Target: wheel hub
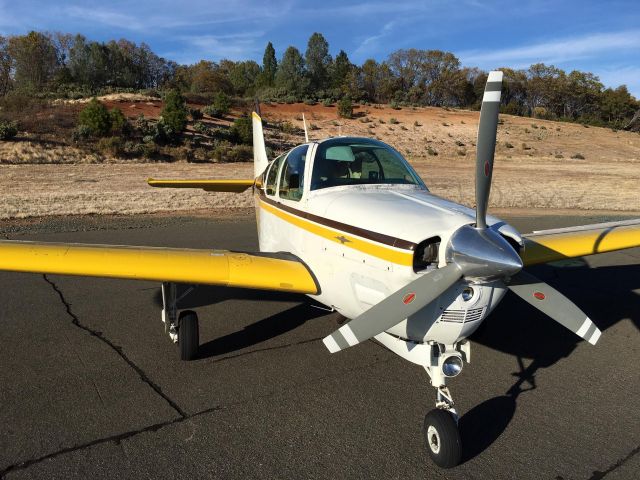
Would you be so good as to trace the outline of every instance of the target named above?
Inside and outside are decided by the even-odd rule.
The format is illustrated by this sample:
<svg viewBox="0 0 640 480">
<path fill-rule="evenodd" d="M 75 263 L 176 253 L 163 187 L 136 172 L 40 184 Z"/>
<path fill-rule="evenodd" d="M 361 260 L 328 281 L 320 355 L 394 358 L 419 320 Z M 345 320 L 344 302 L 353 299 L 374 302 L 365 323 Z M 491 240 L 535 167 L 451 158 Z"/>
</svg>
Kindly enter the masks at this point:
<svg viewBox="0 0 640 480">
<path fill-rule="evenodd" d="M 428 443 L 430 448 L 434 454 L 438 454 L 440 450 L 440 438 L 438 433 L 436 429 L 431 425 L 427 428 L 427 435 Z"/>
</svg>

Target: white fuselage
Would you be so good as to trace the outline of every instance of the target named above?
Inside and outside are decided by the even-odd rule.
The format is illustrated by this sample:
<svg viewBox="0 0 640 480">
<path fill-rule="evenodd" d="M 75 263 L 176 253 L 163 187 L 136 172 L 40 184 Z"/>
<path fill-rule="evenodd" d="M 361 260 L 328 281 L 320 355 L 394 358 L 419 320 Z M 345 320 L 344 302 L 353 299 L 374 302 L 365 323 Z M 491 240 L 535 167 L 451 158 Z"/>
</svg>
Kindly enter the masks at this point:
<svg viewBox="0 0 640 480">
<path fill-rule="evenodd" d="M 321 292 L 313 298 L 349 318 L 356 317 L 423 273 L 414 271 L 413 257 L 418 245 L 427 239 L 439 237 L 438 266 L 445 266 L 445 249 L 452 234 L 463 225 L 475 224 L 474 210 L 433 195 L 425 187 L 414 185 L 360 185 L 340 186 L 309 191 L 307 173 L 304 196 L 298 200 L 283 199 L 274 191 L 269 195 L 263 185 L 255 194 L 260 250 L 266 252 L 288 252 L 300 258 L 316 277 Z M 436 341 L 445 344 L 452 344 L 471 334 L 507 292 L 501 283 L 473 283 L 474 297 L 465 302 L 461 296 L 462 290 L 471 284 L 463 278 L 458 284 L 419 312 L 387 331 L 393 335 L 416 342 Z M 488 217 L 488 225 L 520 243 L 518 233 L 496 217 Z M 305 168 L 312 168 L 309 161 Z"/>
</svg>

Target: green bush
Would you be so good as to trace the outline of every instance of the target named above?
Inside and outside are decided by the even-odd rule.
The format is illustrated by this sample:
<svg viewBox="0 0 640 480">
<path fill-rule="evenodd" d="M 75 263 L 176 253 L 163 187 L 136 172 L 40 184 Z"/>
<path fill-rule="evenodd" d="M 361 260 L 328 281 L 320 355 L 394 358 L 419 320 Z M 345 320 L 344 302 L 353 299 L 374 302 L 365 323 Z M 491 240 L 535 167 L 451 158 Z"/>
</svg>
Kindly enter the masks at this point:
<svg viewBox="0 0 640 480">
<path fill-rule="evenodd" d="M 389 123 L 392 124 L 398 124 L 399 122 L 396 118 L 392 117 L 389 119 Z"/>
<path fill-rule="evenodd" d="M 324 98 L 322 101 L 322 105 L 326 107 L 331 107 L 333 104 L 333 102 L 331 98 Z"/>
<path fill-rule="evenodd" d="M 192 108 L 194 109 L 189 109 L 189 116 L 190 114 L 192 120 L 195 121 L 199 120 L 203 118 L 203 114 L 201 110 L 197 108 Z"/>
<path fill-rule="evenodd" d="M 100 136 L 104 136 L 110 133 L 112 125 L 111 115 L 105 106 L 94 97 L 80 113 L 79 116 L 79 126 L 83 126 L 87 128 L 92 135 Z"/>
<path fill-rule="evenodd" d="M 231 102 L 228 96 L 223 92 L 218 92 L 214 98 L 213 105 L 219 113 L 219 114 L 223 116 L 229 113 L 231 106 Z"/>
<path fill-rule="evenodd" d="M 86 139 L 91 136 L 91 130 L 88 126 L 84 125 L 79 125 L 73 130 L 72 135 L 72 139 L 75 143 L 76 142 Z"/>
<path fill-rule="evenodd" d="M 130 130 L 130 126 L 128 121 L 120 109 L 114 107 L 109 113 L 111 121 L 111 132 L 115 133 L 128 134 Z"/>
<path fill-rule="evenodd" d="M 345 97 L 339 101 L 337 106 L 338 114 L 340 117 L 349 119 L 353 117 L 353 106 L 351 101 L 349 97 Z"/>
<path fill-rule="evenodd" d="M 193 126 L 193 130 L 198 133 L 204 135 L 211 135 L 211 130 L 205 123 L 201 122 L 195 122 Z"/>
<path fill-rule="evenodd" d="M 163 127 L 163 133 L 165 133 L 169 139 L 175 139 L 183 132 L 186 127 L 188 111 L 187 110 L 184 99 L 178 91 L 172 90 L 167 93 L 164 100 L 164 106 L 161 112 L 161 122 Z"/>
<path fill-rule="evenodd" d="M 235 120 L 231 128 L 231 135 L 234 140 L 238 143 L 248 145 L 252 145 L 252 120 L 248 117 L 240 117 Z"/>
<path fill-rule="evenodd" d="M 227 163 L 249 161 L 253 160 L 253 152 L 252 148 L 246 145 L 233 145 L 225 141 L 217 144 L 217 145 L 211 153 L 210 156 L 214 161 Z"/>
<path fill-rule="evenodd" d="M 17 127 L 17 123 L 12 121 L 0 121 L 0 140 L 11 140 L 16 136 L 18 132 Z"/>
<path fill-rule="evenodd" d="M 389 105 L 390 105 L 391 108 L 395 110 L 401 110 L 401 106 L 400 106 L 398 101 L 394 100 L 392 100 Z"/>
</svg>

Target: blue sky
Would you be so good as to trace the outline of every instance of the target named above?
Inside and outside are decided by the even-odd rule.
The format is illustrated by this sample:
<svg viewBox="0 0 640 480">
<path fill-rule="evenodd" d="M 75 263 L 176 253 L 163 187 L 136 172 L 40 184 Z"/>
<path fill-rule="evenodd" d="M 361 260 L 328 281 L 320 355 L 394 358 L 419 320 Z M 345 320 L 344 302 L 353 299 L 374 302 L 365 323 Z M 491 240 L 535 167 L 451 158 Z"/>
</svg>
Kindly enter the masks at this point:
<svg viewBox="0 0 640 480">
<path fill-rule="evenodd" d="M 319 2 L 296 0 L 275 1 L 269 0 L 194 0 L 190 1 L 170 0 L 97 1 L 63 0 L 53 1 L 31 0 L 12 1 L 0 0 L 0 35 L 24 33 L 32 29 L 81 33 L 91 39 L 104 40 L 123 38 L 148 43 L 157 54 L 182 63 L 192 63 L 201 59 L 255 59 L 260 63 L 266 42 L 273 41 L 278 58 L 287 46 L 294 45 L 304 52 L 308 37 L 317 30 L 328 39 L 332 55 L 344 48 L 351 60 L 359 64 L 367 58 L 384 60 L 390 52 L 402 48 L 440 49 L 454 52 L 465 65 L 489 69 L 501 66 L 521 68 L 537 62 L 551 63 L 566 70 L 578 69 L 595 72 L 608 87 L 626 84 L 634 95 L 640 99 L 640 1 L 513 0 L 509 1 L 460 0 L 384 1 L 374 0 L 346 1 L 326 0 Z"/>
</svg>

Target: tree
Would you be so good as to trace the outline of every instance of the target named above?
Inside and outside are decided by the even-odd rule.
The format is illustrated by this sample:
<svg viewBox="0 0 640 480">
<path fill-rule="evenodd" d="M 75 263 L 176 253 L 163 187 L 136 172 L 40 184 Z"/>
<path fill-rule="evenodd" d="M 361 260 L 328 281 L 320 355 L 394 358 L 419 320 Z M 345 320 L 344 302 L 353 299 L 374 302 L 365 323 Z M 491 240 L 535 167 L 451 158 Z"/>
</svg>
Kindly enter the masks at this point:
<svg viewBox="0 0 640 480">
<path fill-rule="evenodd" d="M 297 48 L 291 46 L 287 48 L 279 65 L 275 80 L 275 86 L 283 89 L 292 95 L 299 97 L 303 95 L 306 90 L 308 83 L 306 76 L 304 59 Z"/>
<path fill-rule="evenodd" d="M 112 117 L 105 106 L 94 97 L 79 114 L 79 125 L 87 128 L 92 135 L 101 136 L 106 135 L 111 131 L 112 125 Z"/>
<path fill-rule="evenodd" d="M 310 89 L 317 90 L 325 89 L 328 85 L 328 72 L 332 59 L 329 53 L 329 47 L 328 43 L 322 34 L 316 32 L 311 35 L 309 39 L 307 49 L 305 54 L 306 66 L 310 81 Z"/>
<path fill-rule="evenodd" d="M 187 117 L 188 113 L 184 99 L 178 91 L 172 90 L 165 95 L 164 102 L 164 106 L 161 112 L 161 122 L 168 128 L 166 132 L 168 137 L 176 137 L 185 129 L 187 122 Z"/>
<path fill-rule="evenodd" d="M 8 50 L 8 42 L 6 38 L 0 35 L 0 96 L 4 96 L 10 89 L 12 85 L 11 73 L 12 59 Z"/>
<path fill-rule="evenodd" d="M 341 49 L 334 61 L 332 65 L 330 74 L 331 78 L 331 85 L 333 88 L 342 89 L 343 85 L 351 67 L 351 63 L 346 53 Z"/>
<path fill-rule="evenodd" d="M 8 51 L 13 61 L 14 76 L 14 80 L 17 87 L 33 91 L 41 90 L 52 78 L 58 65 L 58 60 L 54 46 L 50 39 L 42 33 L 31 31 L 28 35 L 10 37 L 8 44 Z"/>
<path fill-rule="evenodd" d="M 261 79 L 263 85 L 268 86 L 273 86 L 275 82 L 275 78 L 278 67 L 275 51 L 272 43 L 268 41 L 263 57 L 262 75 Z"/>
</svg>

